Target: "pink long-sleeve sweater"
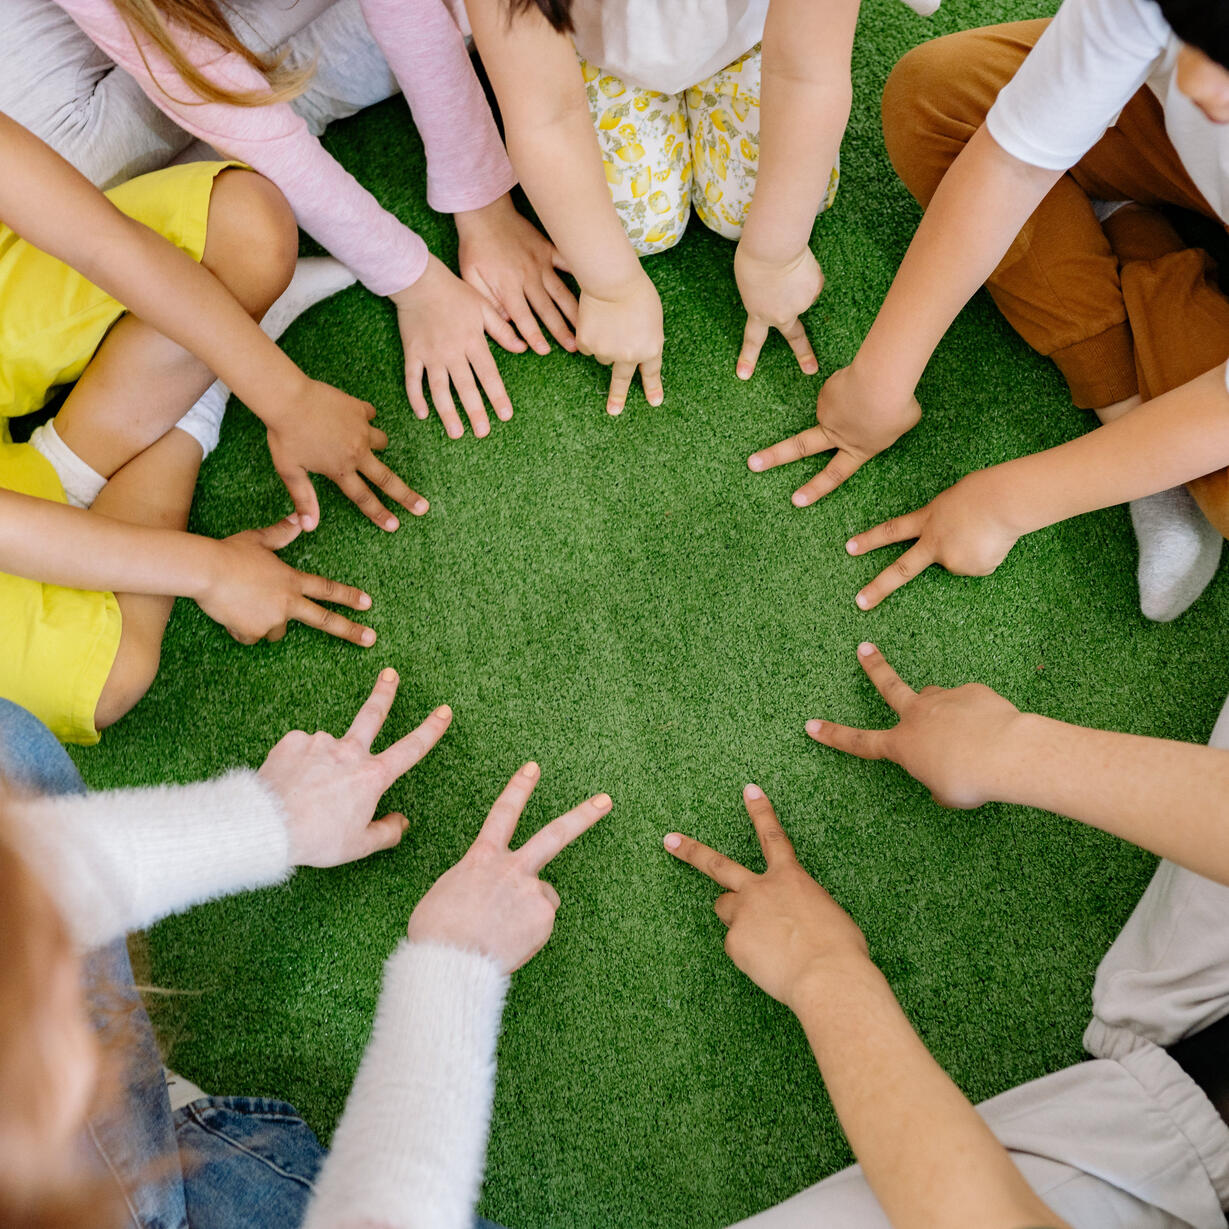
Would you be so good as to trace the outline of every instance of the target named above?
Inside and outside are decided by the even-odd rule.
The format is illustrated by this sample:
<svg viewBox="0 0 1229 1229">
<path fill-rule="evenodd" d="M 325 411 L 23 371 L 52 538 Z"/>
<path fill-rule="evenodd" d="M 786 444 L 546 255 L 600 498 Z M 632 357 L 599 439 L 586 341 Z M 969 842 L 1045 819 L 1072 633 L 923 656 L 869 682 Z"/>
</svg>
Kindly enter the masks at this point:
<svg viewBox="0 0 1229 1229">
<path fill-rule="evenodd" d="M 150 40 L 136 36 L 109 0 L 55 0 L 102 50 L 136 79 L 153 103 L 180 125 L 227 156 L 245 162 L 275 183 L 286 196 L 301 226 L 377 294 L 390 294 L 414 283 L 426 267 L 427 251 L 424 240 L 390 213 L 329 155 L 288 104 L 244 107 L 195 101 L 194 93 Z M 361 0 L 364 16 L 404 92 L 425 145 L 428 167 L 427 202 L 439 212 L 456 212 L 486 206 L 513 187 L 515 177 L 470 61 L 461 32 L 441 0 Z M 238 56 L 189 31 L 171 26 L 187 58 L 215 83 L 244 93 L 266 88 L 262 76 Z"/>
</svg>

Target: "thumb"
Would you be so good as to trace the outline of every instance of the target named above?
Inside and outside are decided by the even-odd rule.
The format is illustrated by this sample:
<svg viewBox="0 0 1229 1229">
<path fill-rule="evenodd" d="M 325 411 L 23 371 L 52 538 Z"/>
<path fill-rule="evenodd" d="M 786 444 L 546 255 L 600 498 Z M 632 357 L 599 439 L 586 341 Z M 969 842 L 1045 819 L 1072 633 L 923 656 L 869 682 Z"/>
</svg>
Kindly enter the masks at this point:
<svg viewBox="0 0 1229 1229">
<path fill-rule="evenodd" d="M 299 529 L 310 532 L 315 528 L 319 521 L 319 508 L 316 494 L 307 472 L 302 467 L 294 466 L 279 473 L 294 504 Z"/>
<path fill-rule="evenodd" d="M 367 831 L 368 843 L 367 855 L 396 847 L 409 826 L 409 821 L 403 814 L 394 812 L 384 816 L 368 825 Z"/>
<path fill-rule="evenodd" d="M 295 540 L 301 534 L 302 528 L 296 513 L 271 526 L 252 531 L 259 545 L 271 551 L 281 550 Z"/>
</svg>

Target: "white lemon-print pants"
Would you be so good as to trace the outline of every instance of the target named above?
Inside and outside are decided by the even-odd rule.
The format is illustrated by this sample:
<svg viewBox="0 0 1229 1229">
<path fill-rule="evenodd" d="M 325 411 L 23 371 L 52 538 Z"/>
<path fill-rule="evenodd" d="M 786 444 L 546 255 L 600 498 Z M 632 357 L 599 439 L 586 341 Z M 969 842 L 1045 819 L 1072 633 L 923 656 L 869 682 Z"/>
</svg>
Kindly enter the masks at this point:
<svg viewBox="0 0 1229 1229">
<path fill-rule="evenodd" d="M 628 237 L 639 254 L 648 255 L 668 249 L 678 242 L 687 226 L 692 206 L 708 228 L 732 240 L 738 240 L 754 193 L 758 160 L 761 57 L 759 44 L 739 59 L 680 94 L 666 94 L 630 85 L 582 59 L 581 67 L 611 196 Z M 839 162 L 833 167 L 820 213 L 832 204 L 839 181 Z"/>
</svg>

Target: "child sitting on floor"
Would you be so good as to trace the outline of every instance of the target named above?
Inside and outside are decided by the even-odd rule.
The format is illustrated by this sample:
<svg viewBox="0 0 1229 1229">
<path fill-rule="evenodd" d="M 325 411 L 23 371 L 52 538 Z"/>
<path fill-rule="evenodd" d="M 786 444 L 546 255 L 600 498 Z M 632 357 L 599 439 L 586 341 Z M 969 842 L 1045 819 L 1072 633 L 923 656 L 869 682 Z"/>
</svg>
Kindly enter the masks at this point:
<svg viewBox="0 0 1229 1229">
<path fill-rule="evenodd" d="M 838 180 L 838 151 L 851 106 L 850 58 L 860 0 L 815 5 L 805 0 L 718 0 L 679 6 L 642 0 L 468 0 L 474 36 L 502 109 L 510 156 L 529 198 L 581 288 L 577 333 L 579 349 L 613 368 L 606 410 L 620 413 L 638 367 L 648 403 L 661 404 L 662 309 L 658 295 L 636 257 L 666 250 L 680 239 L 693 208 L 707 227 L 738 243 L 734 270 L 748 319 L 736 373 L 749 379 L 771 326 L 780 330 L 808 375 L 819 369 L 800 318 L 821 292 L 824 276 L 808 245 L 815 217 L 833 202 Z M 908 0 L 920 12 L 934 12 L 938 0 Z"/>
<path fill-rule="evenodd" d="M 319 519 L 308 471 L 327 473 L 360 504 L 374 505 L 386 529 L 397 524 L 363 480 L 363 475 L 416 515 L 428 506 L 374 456 L 388 439 L 371 424 L 374 408 L 305 376 L 253 323 L 287 287 L 295 262 L 298 234 L 285 201 L 267 180 L 226 163 L 195 163 L 145 175 L 103 196 L 52 151 L 14 122 L 0 116 L 0 449 L 0 695 L 35 711 L 64 741 L 90 743 L 140 699 L 156 675 L 163 633 L 175 595 L 190 596 L 245 643 L 280 635 L 294 618 L 363 645 L 374 643 L 375 633 L 315 604 L 318 598 L 365 610 L 371 600 L 354 588 L 294 571 L 272 555 Z M 217 439 L 219 414 L 195 403 L 213 381 L 212 369 L 224 377 L 267 424 L 273 460 L 295 496 L 296 514 L 282 525 L 216 542 L 185 533 L 197 472 Z M 61 410 L 25 443 L 15 443 L 7 422 L 43 407 L 54 387 L 76 381 Z"/>
</svg>

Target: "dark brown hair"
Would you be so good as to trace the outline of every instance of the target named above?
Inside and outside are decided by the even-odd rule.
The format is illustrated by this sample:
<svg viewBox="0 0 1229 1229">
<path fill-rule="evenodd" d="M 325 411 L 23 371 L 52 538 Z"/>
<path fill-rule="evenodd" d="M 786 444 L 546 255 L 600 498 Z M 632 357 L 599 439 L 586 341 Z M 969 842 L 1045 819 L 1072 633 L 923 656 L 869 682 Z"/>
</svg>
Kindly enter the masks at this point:
<svg viewBox="0 0 1229 1229">
<path fill-rule="evenodd" d="M 570 33 L 574 28 L 572 14 L 573 0 L 509 0 L 513 14 L 537 10 L 558 33 Z"/>
</svg>

